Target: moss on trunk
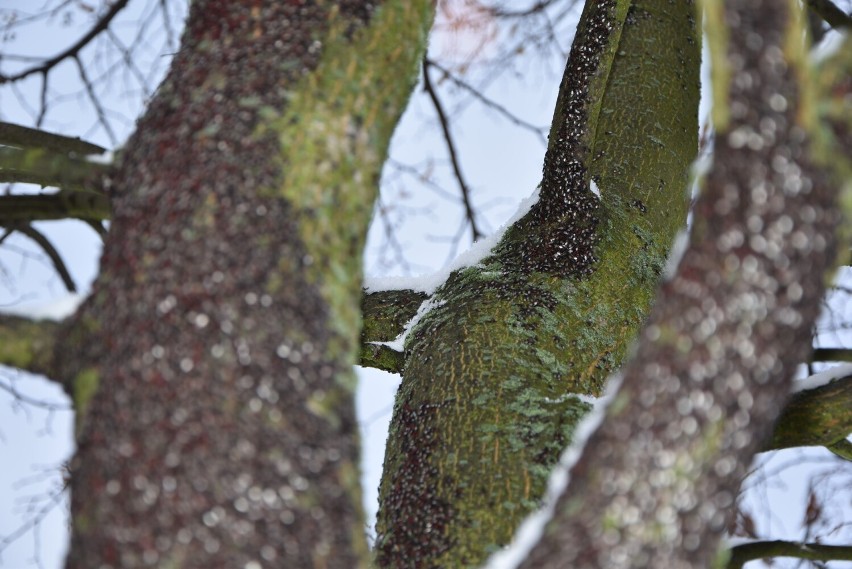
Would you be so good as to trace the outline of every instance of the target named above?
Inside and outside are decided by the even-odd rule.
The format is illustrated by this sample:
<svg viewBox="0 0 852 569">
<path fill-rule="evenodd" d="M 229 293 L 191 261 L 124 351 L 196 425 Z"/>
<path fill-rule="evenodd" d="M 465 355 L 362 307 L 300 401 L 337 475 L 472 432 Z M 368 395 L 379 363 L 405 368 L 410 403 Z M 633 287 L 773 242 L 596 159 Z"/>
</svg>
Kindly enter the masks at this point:
<svg viewBox="0 0 852 569">
<path fill-rule="evenodd" d="M 600 396 L 604 380 L 621 362 L 646 315 L 674 235 L 685 222 L 689 165 L 696 154 L 699 50 L 693 4 L 658 1 L 588 3 L 582 17 L 557 106 L 539 202 L 510 230 L 492 254 L 477 266 L 456 271 L 434 295 L 435 308 L 419 321 L 407 343 L 404 377 L 397 400 L 385 464 L 378 529 L 378 564 L 388 567 L 468 567 L 480 564 L 488 553 L 507 544 L 519 522 L 539 503 L 548 474 L 588 406 L 578 396 Z M 600 188 L 600 199 L 588 188 L 591 180 Z"/>
</svg>

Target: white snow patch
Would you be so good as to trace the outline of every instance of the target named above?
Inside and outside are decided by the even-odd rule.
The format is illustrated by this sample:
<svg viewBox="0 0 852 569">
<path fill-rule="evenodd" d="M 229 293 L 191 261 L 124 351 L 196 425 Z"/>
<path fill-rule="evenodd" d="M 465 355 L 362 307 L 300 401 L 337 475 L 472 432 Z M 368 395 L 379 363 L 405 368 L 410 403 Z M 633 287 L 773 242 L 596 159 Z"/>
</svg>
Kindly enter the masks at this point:
<svg viewBox="0 0 852 569">
<path fill-rule="evenodd" d="M 709 172 L 713 164 L 713 154 L 708 145 L 708 150 L 701 152 L 691 165 L 691 175 L 692 179 L 697 180 L 706 176 Z"/>
<path fill-rule="evenodd" d="M 369 342 L 372 344 L 385 346 L 397 352 L 404 352 L 404 345 L 408 335 L 415 325 L 429 312 L 433 309 L 441 306 L 446 303 L 443 300 L 439 301 L 430 298 L 422 302 L 416 313 L 405 325 L 401 334 L 391 341 L 381 342 Z"/>
<path fill-rule="evenodd" d="M 593 407 L 604 405 L 608 400 L 604 397 L 596 397 L 584 394 L 570 394 L 582 402 L 589 404 Z"/>
<path fill-rule="evenodd" d="M 689 232 L 687 228 L 681 228 L 676 235 L 673 242 L 664 268 L 663 275 L 664 280 L 668 281 L 674 276 L 681 260 L 689 244 Z"/>
<path fill-rule="evenodd" d="M 2 313 L 37 319 L 61 320 L 73 314 L 85 299 L 86 295 L 72 293 L 46 303 L 33 306 L 32 305 L 10 306 L 2 308 Z"/>
<path fill-rule="evenodd" d="M 814 389 L 828 384 L 835 380 L 852 375 L 852 363 L 844 363 L 830 368 L 830 369 L 820 372 L 806 378 L 794 382 L 791 391 L 793 393 Z"/>
<path fill-rule="evenodd" d="M 810 55 L 813 63 L 821 63 L 839 51 L 846 38 L 844 34 L 840 33 L 835 30 L 829 30 L 821 42 L 812 50 Z"/>
<path fill-rule="evenodd" d="M 593 179 L 590 179 L 590 191 L 600 199 L 601 197 L 601 192 L 599 188 Z"/>
<path fill-rule="evenodd" d="M 432 295 L 438 287 L 445 282 L 451 273 L 461 268 L 475 266 L 483 259 L 487 257 L 502 238 L 506 231 L 517 221 L 527 214 L 533 206 L 539 199 L 539 192 L 537 188 L 530 196 L 521 202 L 512 217 L 495 233 L 472 244 L 470 248 L 456 257 L 453 261 L 443 268 L 431 274 L 412 277 L 388 277 L 378 278 L 366 277 L 364 281 L 364 288 L 369 292 L 400 290 L 411 290 Z"/>
<path fill-rule="evenodd" d="M 114 161 L 115 157 L 115 153 L 111 150 L 105 152 L 101 154 L 94 154 L 86 156 L 86 161 L 93 163 L 107 165 L 112 165 Z"/>
<path fill-rule="evenodd" d="M 579 458 L 588 439 L 603 421 L 606 407 L 617 392 L 622 382 L 622 375 L 618 373 L 608 378 L 606 392 L 602 398 L 592 398 L 593 409 L 586 415 L 576 427 L 572 444 L 563 451 L 559 461 L 550 476 L 542 508 L 529 515 L 519 527 L 511 543 L 504 549 L 492 555 L 483 569 L 516 569 L 528 556 L 533 547 L 540 541 L 546 525 L 553 516 L 557 500 L 566 489 L 570 479 L 570 471 Z"/>
</svg>

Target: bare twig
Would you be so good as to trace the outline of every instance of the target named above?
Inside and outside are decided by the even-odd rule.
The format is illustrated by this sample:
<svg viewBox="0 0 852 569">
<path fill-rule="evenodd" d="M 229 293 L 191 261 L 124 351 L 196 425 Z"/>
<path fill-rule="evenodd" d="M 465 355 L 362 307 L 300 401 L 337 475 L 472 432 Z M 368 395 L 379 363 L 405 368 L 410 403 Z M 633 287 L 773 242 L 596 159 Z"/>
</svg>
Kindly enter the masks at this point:
<svg viewBox="0 0 852 569">
<path fill-rule="evenodd" d="M 59 253 L 47 237 L 29 224 L 15 226 L 15 230 L 25 235 L 37 243 L 49 258 L 64 284 L 66 288 L 69 292 L 76 292 L 77 288 L 66 266 L 64 261 Z"/>
<path fill-rule="evenodd" d="M 496 111 L 505 118 L 514 124 L 531 132 L 536 135 L 541 142 L 546 146 L 547 139 L 544 133 L 548 129 L 537 126 L 521 119 L 503 106 L 484 95 L 481 91 L 459 78 L 449 70 L 433 60 L 427 58 L 423 61 L 426 67 L 433 67 L 443 73 L 444 77 L 450 80 L 451 82 L 469 93 L 476 99 L 486 106 Z"/>
<path fill-rule="evenodd" d="M 98 20 L 92 28 L 76 42 L 60 53 L 44 61 L 40 64 L 26 69 L 13 75 L 0 74 L 0 85 L 10 82 L 18 81 L 34 74 L 43 74 L 46 86 L 47 75 L 54 67 L 67 58 L 77 58 L 81 50 L 109 26 L 118 13 L 127 5 L 129 0 L 117 0 L 110 8 L 104 16 Z"/>
<path fill-rule="evenodd" d="M 528 8 L 521 10 L 510 10 L 503 8 L 491 8 L 491 14 L 497 17 L 506 18 L 523 18 L 542 12 L 550 6 L 556 3 L 556 0 L 540 0 Z"/>
<path fill-rule="evenodd" d="M 89 78 L 84 65 L 80 59 L 75 56 L 74 60 L 77 66 L 80 77 L 85 87 L 87 93 L 100 122 L 113 144 L 117 144 L 118 138 L 110 125 L 106 117 L 106 113 L 99 99 L 94 91 L 94 87 L 92 82 Z"/>
<path fill-rule="evenodd" d="M 55 403 L 48 401 L 33 398 L 20 392 L 13 386 L 0 382 L 0 389 L 10 394 L 17 402 L 41 409 L 48 412 L 65 411 L 72 411 L 73 407 L 66 404 Z"/>
<path fill-rule="evenodd" d="M 836 29 L 852 29 L 852 17 L 839 8 L 830 0 L 807 0 L 806 2 L 809 8 L 816 13 L 831 26 Z"/>
<path fill-rule="evenodd" d="M 484 235 L 478 228 L 475 217 L 475 213 L 470 197 L 470 191 L 462 173 L 458 158 L 458 154 L 449 127 L 449 123 L 439 98 L 432 85 L 426 60 L 424 59 L 423 71 L 424 79 L 424 89 L 428 94 L 435 108 L 448 150 L 453 168 L 455 176 L 459 184 L 465 211 L 466 218 L 470 224 L 473 242 L 477 240 Z"/>
<path fill-rule="evenodd" d="M 28 519 L 12 532 L 4 536 L 0 537 L 0 555 L 10 545 L 28 532 L 39 526 L 40 523 L 50 514 L 53 509 L 61 503 L 61 499 L 67 488 L 67 484 L 63 484 L 62 488 L 54 492 L 48 496 L 47 503 L 40 508 Z"/>
</svg>

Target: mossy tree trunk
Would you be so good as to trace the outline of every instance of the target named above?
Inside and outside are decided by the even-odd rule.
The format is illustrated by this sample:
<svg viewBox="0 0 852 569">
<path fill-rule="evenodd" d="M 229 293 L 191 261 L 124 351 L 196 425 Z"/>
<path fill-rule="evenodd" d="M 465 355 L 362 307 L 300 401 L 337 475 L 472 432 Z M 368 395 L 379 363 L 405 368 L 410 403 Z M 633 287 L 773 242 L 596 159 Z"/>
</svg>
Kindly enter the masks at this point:
<svg viewBox="0 0 852 569">
<path fill-rule="evenodd" d="M 472 567 L 509 542 L 520 521 L 540 504 L 547 476 L 589 405 L 576 396 L 601 396 L 604 380 L 619 366 L 646 315 L 675 233 L 686 224 L 689 166 L 697 154 L 700 42 L 693 3 L 641 0 L 588 2 L 583 12 L 558 99 L 538 202 L 510 229 L 493 253 L 478 265 L 455 272 L 429 301 L 435 306 L 413 329 L 405 347 L 403 378 L 392 421 L 381 488 L 377 548 L 380 567 Z M 589 188 L 592 181 L 599 188 L 600 198 Z"/>
<path fill-rule="evenodd" d="M 769 439 L 776 419 L 789 398 L 795 369 L 808 357 L 814 327 L 828 271 L 835 261 L 838 193 L 827 168 L 835 151 L 819 133 L 799 2 L 728 1 L 708 4 L 708 34 L 719 44 L 713 59 L 716 91 L 716 134 L 712 167 L 696 206 L 691 242 L 673 278 L 662 286 L 634 358 L 623 369 L 623 380 L 600 428 L 591 436 L 571 473 L 571 483 L 555 505 L 555 513 L 542 540 L 520 566 L 530 569 L 572 567 L 710 567 L 719 563 L 719 541 L 729 522 L 738 491 L 753 456 Z"/>
<path fill-rule="evenodd" d="M 193 2 L 181 48 L 167 77 L 125 148 L 111 184 L 112 222 L 94 291 L 63 334 L 55 368 L 74 396 L 78 414 L 78 450 L 71 464 L 72 536 L 67 567 L 364 567 L 368 559 L 359 486 L 359 448 L 352 393 L 360 324 L 361 254 L 389 138 L 413 88 L 431 20 L 431 0 L 305 2 L 200 0 Z"/>
<path fill-rule="evenodd" d="M 711 2 L 709 26 L 723 72 L 717 78 L 720 118 L 714 169 L 696 213 L 693 245 L 657 300 L 653 297 L 672 239 L 686 219 L 688 166 L 696 154 L 699 41 L 692 2 L 605 0 L 586 3 L 560 92 L 538 200 L 479 264 L 456 271 L 434 294 L 390 290 L 361 297 L 360 253 L 388 140 L 412 87 L 434 7 L 430 0 L 296 3 L 196 0 L 173 68 L 114 168 L 89 168 L 77 155 L 97 151 L 71 139 L 0 126 L 6 174 L 21 181 L 40 174 L 70 193 L 38 202 L 0 198 L 0 222 L 72 216 L 113 220 L 94 292 L 73 318 L 61 325 L 0 315 L 0 362 L 49 375 L 63 383 L 76 400 L 78 451 L 71 465 L 73 529 L 68 567 L 356 567 L 369 565 L 358 488 L 358 445 L 352 402 L 352 363 L 362 363 L 404 372 L 393 421 L 381 492 L 377 563 L 388 567 L 468 567 L 507 544 L 524 516 L 540 504 L 547 476 L 607 377 L 620 366 L 644 319 L 651 318 L 603 426 L 586 447 L 541 542 L 527 559 L 527 567 L 710 566 L 727 507 L 754 450 L 803 444 L 840 445 L 849 429 L 850 378 L 799 395 L 781 420 L 810 429 L 770 428 L 788 398 L 790 370 L 805 358 L 837 219 L 832 188 L 850 177 L 849 159 L 836 146 L 849 144 L 850 49 L 820 76 L 832 134 L 817 130 L 796 4 L 729 1 L 727 13 Z M 419 309 L 431 308 L 412 330 L 403 354 L 376 343 L 393 339 Z M 361 332 L 359 303 L 368 321 Z"/>
</svg>

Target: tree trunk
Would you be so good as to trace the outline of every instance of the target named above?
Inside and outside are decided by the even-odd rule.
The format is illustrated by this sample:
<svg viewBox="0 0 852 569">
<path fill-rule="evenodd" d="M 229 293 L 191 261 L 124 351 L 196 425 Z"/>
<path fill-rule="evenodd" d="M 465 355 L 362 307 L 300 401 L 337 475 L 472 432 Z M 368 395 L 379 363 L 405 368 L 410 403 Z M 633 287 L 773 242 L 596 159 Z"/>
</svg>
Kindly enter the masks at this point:
<svg viewBox="0 0 852 569">
<path fill-rule="evenodd" d="M 675 232 L 685 224 L 689 165 L 696 156 L 699 52 L 695 10 L 691 2 L 644 1 L 588 2 L 583 12 L 560 91 L 538 202 L 507 233 L 493 253 L 476 266 L 456 271 L 428 302 L 434 306 L 412 331 L 406 344 L 403 377 L 392 421 L 380 494 L 377 551 L 380 567 L 467 567 L 479 565 L 489 553 L 507 544 L 521 520 L 541 502 L 547 476 L 589 405 L 576 396 L 600 396 L 604 380 L 619 365 L 648 310 Z M 593 180 L 600 190 L 600 199 L 589 188 Z"/>
<path fill-rule="evenodd" d="M 624 378 L 600 428 L 588 440 L 541 542 L 520 566 L 525 568 L 606 567 L 611 569 L 650 567 L 688 568 L 713 566 L 739 487 L 754 454 L 767 442 L 774 423 L 789 396 L 795 368 L 807 358 L 828 267 L 834 262 L 837 215 L 836 192 L 824 168 L 814 158 L 829 151 L 813 137 L 816 125 L 798 2 L 758 2 L 754 0 L 729 0 L 708 8 L 708 35 L 723 42 L 713 63 L 718 85 L 716 128 L 713 166 L 696 207 L 692 241 L 673 279 L 663 285 L 634 357 L 624 370 Z"/>
<path fill-rule="evenodd" d="M 182 46 L 169 75 L 124 150 L 112 192 L 113 219 L 93 293 L 65 333 L 66 346 L 81 346 L 80 351 L 61 350 L 57 364 L 75 397 L 78 414 L 78 451 L 71 464 L 73 530 L 67 567 L 365 567 L 368 558 L 359 486 L 359 448 L 352 396 L 360 315 L 361 251 L 389 138 L 412 88 L 431 19 L 432 1 L 390 0 L 382 3 L 346 0 L 330 3 L 197 1 L 193 3 Z"/>
</svg>

